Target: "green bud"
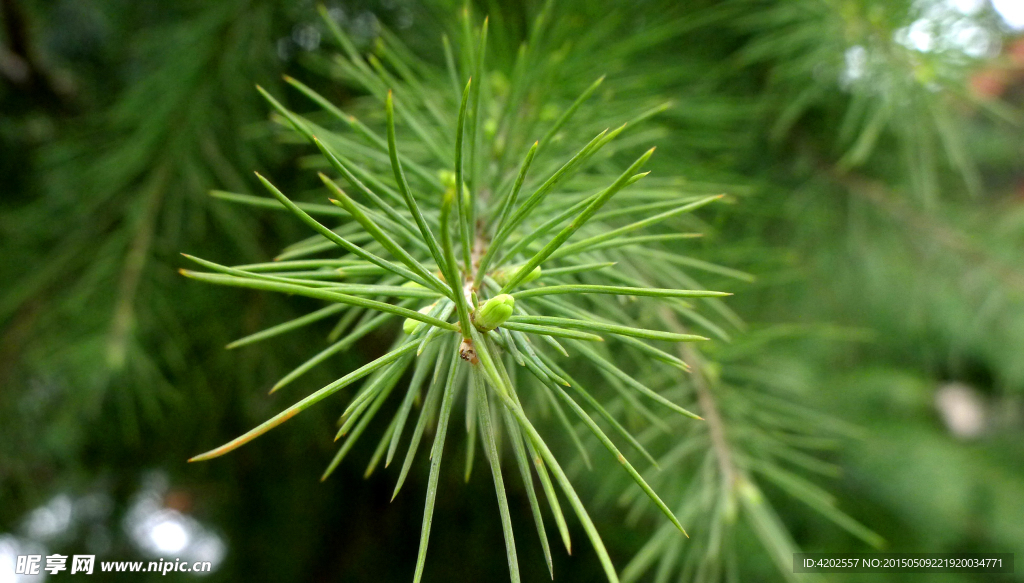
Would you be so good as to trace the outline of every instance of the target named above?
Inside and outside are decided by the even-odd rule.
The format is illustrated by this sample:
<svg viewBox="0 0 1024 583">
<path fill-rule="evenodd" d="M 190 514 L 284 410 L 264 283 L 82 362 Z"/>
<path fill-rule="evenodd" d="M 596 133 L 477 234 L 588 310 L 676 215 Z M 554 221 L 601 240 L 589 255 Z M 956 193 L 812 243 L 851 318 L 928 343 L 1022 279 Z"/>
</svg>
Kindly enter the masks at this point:
<svg viewBox="0 0 1024 583">
<path fill-rule="evenodd" d="M 454 193 L 456 189 L 456 176 L 454 172 L 447 170 L 439 170 L 437 174 L 447 193 Z M 468 205 L 470 199 L 468 187 L 463 183 L 463 197 L 462 205 Z"/>
<path fill-rule="evenodd" d="M 422 322 L 412 319 L 408 318 L 403 321 L 403 330 L 405 334 L 410 335 L 414 334 L 417 329 L 422 325 Z"/>
<path fill-rule="evenodd" d="M 533 281 L 537 279 L 541 276 L 542 272 L 542 268 L 538 265 L 529 273 L 525 276 L 521 283 L 528 283 Z"/>
<path fill-rule="evenodd" d="M 408 318 L 403 321 L 403 330 L 405 334 L 410 335 L 414 334 L 425 323 L 418 320 Z M 436 304 L 436 301 L 435 304 L 431 304 L 423 307 L 418 310 L 419 313 L 426 315 L 433 309 Z"/>
<path fill-rule="evenodd" d="M 438 176 L 442 184 L 446 190 L 454 190 L 456 183 L 455 178 L 455 173 L 449 170 L 438 170 Z"/>
<path fill-rule="evenodd" d="M 500 268 L 493 272 L 492 277 L 500 286 L 505 286 L 524 264 L 517 265 L 507 266 Z M 525 284 L 533 281 L 540 277 L 542 273 L 542 268 L 537 265 L 520 283 Z"/>
<path fill-rule="evenodd" d="M 763 497 L 760 491 L 756 486 L 745 479 L 741 478 L 736 486 L 739 495 L 746 499 L 749 503 L 758 505 L 763 503 Z"/>
<path fill-rule="evenodd" d="M 505 322 L 512 315 L 514 306 L 514 298 L 510 295 L 506 294 L 502 294 L 489 299 L 475 311 L 474 322 L 479 330 L 486 331 L 492 330 Z"/>
</svg>

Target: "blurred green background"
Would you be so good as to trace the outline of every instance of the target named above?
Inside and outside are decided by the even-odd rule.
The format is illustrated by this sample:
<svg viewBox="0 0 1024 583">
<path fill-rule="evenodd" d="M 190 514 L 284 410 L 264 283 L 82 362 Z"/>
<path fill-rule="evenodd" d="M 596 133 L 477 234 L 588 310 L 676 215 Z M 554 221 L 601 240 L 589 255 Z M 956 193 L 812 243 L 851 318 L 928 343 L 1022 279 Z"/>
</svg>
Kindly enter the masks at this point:
<svg viewBox="0 0 1024 583">
<path fill-rule="evenodd" d="M 236 338 L 305 312 L 313 302 L 192 285 L 176 274 L 182 252 L 256 262 L 307 233 L 289 218 L 210 199 L 209 190 L 255 191 L 251 170 L 269 171 L 281 183 L 302 184 L 298 149 L 277 141 L 254 83 L 277 93 L 282 73 L 304 80 L 340 104 L 353 95 L 317 70 L 326 32 L 311 1 L 0 0 L 0 582 L 19 581 L 9 569 L 18 553 L 96 554 L 99 561 L 183 557 L 213 561 L 215 581 L 410 581 L 417 551 L 427 464 L 419 459 L 401 496 L 389 503 L 395 468 L 362 479 L 373 442 L 364 442 L 325 484 L 317 480 L 332 455 L 332 410 L 317 410 L 220 460 L 190 466 L 185 459 L 246 431 L 292 401 L 265 393 L 277 378 L 320 348 L 330 326 L 230 352 L 223 346 Z M 730 306 L 749 323 L 750 337 L 734 341 L 774 372 L 757 380 L 832 418 L 845 437 L 821 456 L 843 469 L 838 476 L 813 480 L 835 496 L 837 506 L 885 538 L 887 551 L 1013 552 L 1024 548 L 1024 3 L 1017 0 L 743 0 L 633 3 L 630 7 L 607 1 L 564 5 L 565 26 L 596 27 L 609 18 L 624 19 L 636 36 L 662 34 L 636 62 L 609 63 L 611 78 L 633 68 L 676 105 L 664 114 L 656 166 L 722 186 L 732 204 L 716 215 L 698 257 L 755 274 L 754 283 L 731 284 Z M 443 472 L 425 581 L 501 581 L 509 576 L 492 486 L 480 471 L 468 484 L 454 471 Z M 399 0 L 328 2 L 329 14 L 366 48 L 385 28 L 432 62 L 443 63 L 437 40 L 455 6 Z M 811 552 L 872 550 L 781 490 L 765 489 L 798 546 Z M 660 522 L 627 523 L 613 496 L 592 512 L 618 567 L 626 564 Z M 548 580 L 540 548 L 529 536 L 530 509 L 518 483 L 510 491 L 524 581 Z M 316 369 L 303 383 L 319 387 L 387 348 L 384 334 Z M 596 581 L 604 578 L 590 548 L 581 543 L 573 557 L 554 552 L 556 581 Z M 744 580 L 783 579 L 753 538 L 740 559 Z M 1018 576 L 908 575 L 835 576 L 831 580 L 926 581 L 1024 580 Z M 513 37 L 539 6 L 480 2 L 475 12 L 501 11 Z M 599 499 L 601 469 L 575 476 L 584 498 Z M 93 574 L 96 581 L 160 576 Z M 664 21 L 681 23 L 665 35 Z"/>
</svg>

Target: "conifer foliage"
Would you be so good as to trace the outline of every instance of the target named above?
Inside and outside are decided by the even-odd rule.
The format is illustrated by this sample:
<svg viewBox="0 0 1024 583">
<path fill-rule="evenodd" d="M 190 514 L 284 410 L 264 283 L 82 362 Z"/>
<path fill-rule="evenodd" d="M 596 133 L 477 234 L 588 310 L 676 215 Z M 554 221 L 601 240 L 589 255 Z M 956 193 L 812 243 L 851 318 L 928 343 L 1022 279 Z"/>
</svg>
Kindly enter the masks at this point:
<svg viewBox="0 0 1024 583">
<path fill-rule="evenodd" d="M 126 528 L 140 500 L 223 543 L 217 578 L 288 580 L 495 579 L 534 579 L 684 582 L 803 580 L 792 568 L 793 551 L 1009 551 L 1021 544 L 1021 389 L 1024 385 L 1021 235 L 1023 24 L 1012 0 L 691 0 L 498 2 L 357 0 L 130 3 L 122 0 L 4 0 L 0 12 L 0 562 L 27 547 L 70 555 L 109 539 L 112 560 L 152 558 L 144 529 Z M 56 508 L 72 508 L 65 522 L 35 520 Z"/>
<path fill-rule="evenodd" d="M 188 256 L 205 271 L 182 270 L 187 277 L 210 283 L 306 296 L 325 301 L 326 307 L 237 342 L 243 344 L 293 330 L 322 318 L 339 317 L 335 343 L 274 385 L 277 391 L 314 365 L 395 319 L 404 321 L 387 353 L 314 392 L 237 439 L 192 459 L 201 462 L 229 452 L 362 380 L 339 419 L 341 447 L 322 477 L 329 477 L 391 394 L 402 403 L 381 438 L 367 472 L 394 461 L 416 402 L 421 404 L 395 491 L 397 495 L 427 427 L 436 427 L 415 581 L 422 573 L 447 432 L 456 401 L 464 403 L 468 433 L 467 478 L 478 438 L 496 487 L 512 581 L 520 579 L 498 443 L 508 444 L 528 492 L 539 537 L 551 568 L 550 551 L 535 480 L 539 483 L 567 550 L 571 547 L 560 496 L 583 525 L 610 581 L 617 580 L 616 570 L 580 498 L 533 419 L 538 408 L 552 408 L 584 457 L 576 422 L 592 433 L 681 533 L 684 527 L 614 442 L 626 443 L 631 457 L 654 458 L 603 402 L 610 396 L 633 403 L 658 423 L 665 423 L 651 408 L 664 408 L 697 423 L 702 418 L 623 370 L 630 359 L 644 359 L 679 380 L 691 370 L 686 361 L 661 346 L 708 339 L 682 330 L 675 314 L 694 315 L 692 301 L 730 295 L 702 288 L 671 266 L 672 255 L 662 245 L 699 235 L 679 229 L 677 219 L 720 199 L 720 195 L 683 196 L 660 180 L 646 189 L 644 168 L 655 148 L 636 154 L 628 133 L 665 107 L 616 115 L 581 115 L 605 80 L 598 77 L 571 101 L 556 91 L 567 65 L 550 57 L 552 4 L 537 16 L 510 69 L 488 60 L 488 19 L 476 22 L 469 10 L 462 11 L 462 32 L 452 44 L 445 38 L 447 72 L 422 62 L 393 37 L 383 36 L 372 54 L 363 55 L 325 10 L 322 14 L 343 53 L 332 65 L 369 94 L 366 101 L 383 110 L 364 122 L 293 78 L 288 83 L 322 110 L 317 118 L 295 114 L 268 92 L 259 89 L 284 124 L 318 150 L 326 168 L 319 176 L 331 205 L 295 203 L 266 177 L 257 175 L 271 197 L 219 192 L 216 196 L 255 206 L 280 205 L 316 232 L 269 262 L 230 267 Z M 612 378 L 619 395 L 576 381 L 584 364 Z M 619 263 L 622 251 L 648 253 L 649 261 Z M 630 164 L 616 166 L 622 156 L 635 157 Z M 616 125 L 595 130 L 595 122 Z M 554 108 L 558 117 L 543 119 Z"/>
</svg>

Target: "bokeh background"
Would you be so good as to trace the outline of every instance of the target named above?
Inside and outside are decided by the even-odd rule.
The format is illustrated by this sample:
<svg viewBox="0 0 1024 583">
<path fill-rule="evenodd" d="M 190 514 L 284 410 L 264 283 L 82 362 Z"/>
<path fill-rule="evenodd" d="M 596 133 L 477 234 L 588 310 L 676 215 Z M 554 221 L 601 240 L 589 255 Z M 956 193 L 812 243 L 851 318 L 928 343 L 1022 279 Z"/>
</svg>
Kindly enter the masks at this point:
<svg viewBox="0 0 1024 583">
<path fill-rule="evenodd" d="M 395 468 L 362 478 L 373 444 L 365 441 L 325 484 L 317 479 L 332 455 L 333 410 L 317 410 L 214 463 L 185 464 L 187 458 L 238 435 L 281 409 L 292 398 L 265 395 L 276 379 L 323 346 L 329 327 L 230 352 L 225 343 L 308 310 L 302 300 L 192 285 L 176 274 L 182 252 L 256 263 L 307 233 L 290 218 L 211 199 L 209 190 L 256 191 L 251 170 L 268 171 L 280 185 L 305 180 L 299 150 L 277 138 L 254 83 L 280 95 L 282 73 L 304 80 L 340 104 L 353 97 L 351 89 L 323 74 L 323 55 L 333 51 L 313 2 L 262 0 L 0 0 L 0 583 L 23 580 L 12 573 L 19 553 L 96 554 L 99 561 L 177 557 L 214 562 L 209 581 L 408 581 L 415 565 L 427 464 L 418 461 L 401 496 L 389 503 Z M 835 505 L 880 535 L 892 552 L 1020 551 L 1024 546 L 1024 3 L 1018 0 L 744 0 L 620 3 L 606 0 L 561 6 L 566 21 L 587 30 L 615 17 L 638 36 L 662 34 L 635 62 L 609 63 L 609 86 L 640 64 L 649 85 L 673 100 L 657 142 L 661 167 L 720 186 L 731 202 L 715 217 L 698 257 L 753 274 L 753 282 L 732 282 L 730 306 L 747 321 L 751 336 L 742 346 L 773 366 L 769 383 L 830 419 L 843 438 L 820 456 L 842 469 L 836 476 L 812 479 L 835 496 Z M 479 470 L 468 483 L 455 471 L 443 473 L 425 581 L 502 581 L 509 575 L 489 476 Z M 438 37 L 457 7 L 441 2 L 330 0 L 328 13 L 367 51 L 382 30 L 391 31 L 430 62 L 443 63 Z M 600 497 L 600 470 L 575 477 L 618 566 L 626 565 L 660 521 L 629 522 L 613 497 Z M 765 490 L 798 545 L 808 551 L 866 551 L 870 548 L 782 490 Z M 530 510 L 521 486 L 509 486 L 524 581 L 548 579 L 539 547 L 529 536 Z M 319 387 L 386 348 L 385 336 L 371 339 L 313 372 L 303 385 Z M 558 582 L 602 580 L 594 553 L 582 542 L 572 557 L 554 552 Z M 783 580 L 754 539 L 739 559 L 746 580 Z M 539 6 L 479 2 L 474 12 L 501 11 L 509 23 L 526 22 Z M 1017 576 L 913 575 L 921 581 L 1024 580 Z M 160 575 L 93 574 L 93 580 L 149 580 Z M 664 21 L 682 23 L 666 35 Z"/>
</svg>

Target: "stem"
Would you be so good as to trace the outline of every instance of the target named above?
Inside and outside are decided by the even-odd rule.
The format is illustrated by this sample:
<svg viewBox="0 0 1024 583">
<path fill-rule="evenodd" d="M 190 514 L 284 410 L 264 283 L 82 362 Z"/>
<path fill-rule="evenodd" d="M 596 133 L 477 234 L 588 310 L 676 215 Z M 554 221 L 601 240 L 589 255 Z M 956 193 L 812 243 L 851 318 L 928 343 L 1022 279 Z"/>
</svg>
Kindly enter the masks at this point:
<svg viewBox="0 0 1024 583">
<path fill-rule="evenodd" d="M 108 366 L 115 370 L 119 370 L 124 366 L 129 336 L 134 325 L 135 298 L 144 268 L 148 259 L 161 204 L 166 188 L 166 177 L 168 172 L 166 166 L 162 166 L 156 171 L 150 190 L 145 199 L 143 211 L 138 223 L 130 248 L 125 258 L 123 272 L 120 280 L 117 303 L 113 314 L 106 354 Z"/>
<path fill-rule="evenodd" d="M 731 491 L 736 484 L 737 477 L 740 473 L 735 466 L 732 454 L 725 433 L 724 424 L 707 379 L 704 357 L 694 345 L 687 343 L 678 346 L 679 355 L 691 368 L 691 375 L 702 414 L 707 424 L 713 451 L 721 471 L 723 487 L 727 491 Z M 687 329 L 678 321 L 673 311 L 662 307 L 661 312 L 670 329 L 683 334 Z"/>
</svg>

